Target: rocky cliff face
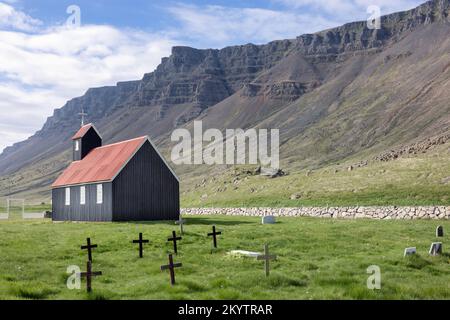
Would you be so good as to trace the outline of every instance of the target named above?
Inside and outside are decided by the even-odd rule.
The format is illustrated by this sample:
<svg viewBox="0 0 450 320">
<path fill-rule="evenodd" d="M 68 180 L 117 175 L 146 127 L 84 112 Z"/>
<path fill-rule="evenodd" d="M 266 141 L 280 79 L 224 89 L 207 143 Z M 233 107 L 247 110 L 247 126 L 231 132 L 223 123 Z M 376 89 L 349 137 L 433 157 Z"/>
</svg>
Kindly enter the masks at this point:
<svg viewBox="0 0 450 320">
<path fill-rule="evenodd" d="M 294 160 L 296 166 L 318 165 L 350 156 L 368 148 L 381 149 L 396 143 L 412 141 L 422 135 L 444 132 L 450 128 L 448 117 L 448 95 L 443 90 L 448 87 L 450 0 L 434 0 L 426 3 L 410 11 L 383 16 L 381 30 L 369 30 L 364 22 L 356 22 L 313 34 L 302 35 L 295 39 L 276 41 L 263 45 L 249 45 L 228 47 L 220 50 L 200 50 L 187 47 L 174 47 L 170 57 L 164 58 L 154 72 L 147 74 L 140 80 L 119 83 L 115 86 L 89 89 L 84 96 L 73 99 L 49 117 L 43 128 L 27 140 L 6 149 L 0 156 L 0 175 L 4 176 L 31 166 L 38 168 L 45 161 L 60 159 L 69 146 L 71 136 L 78 128 L 79 122 L 74 115 L 84 109 L 89 115 L 89 121 L 95 122 L 103 133 L 107 143 L 144 134 L 148 134 L 161 145 L 167 146 L 167 137 L 174 128 L 182 126 L 189 127 L 190 121 L 200 118 L 211 128 L 245 128 L 256 126 L 280 128 L 282 135 L 282 158 Z M 314 152 L 303 152 L 314 147 Z M 411 123 L 403 123 L 403 117 Z M 432 53 L 426 46 L 433 47 Z"/>
</svg>

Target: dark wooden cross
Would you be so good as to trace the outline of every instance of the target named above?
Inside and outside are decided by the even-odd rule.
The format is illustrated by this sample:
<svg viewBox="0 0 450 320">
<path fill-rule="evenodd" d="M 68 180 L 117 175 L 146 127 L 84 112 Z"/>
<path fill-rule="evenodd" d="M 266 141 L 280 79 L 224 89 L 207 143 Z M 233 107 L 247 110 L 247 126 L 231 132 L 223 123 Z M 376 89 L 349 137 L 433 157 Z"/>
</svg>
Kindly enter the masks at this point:
<svg viewBox="0 0 450 320">
<path fill-rule="evenodd" d="M 183 220 L 180 216 L 180 219 L 177 221 L 175 221 L 175 224 L 180 225 L 181 236 L 182 235 L 184 234 L 183 226 L 186 221 L 187 220 Z"/>
<path fill-rule="evenodd" d="M 86 278 L 86 282 L 87 292 L 91 292 L 92 290 L 92 277 L 102 275 L 102 273 L 101 271 L 95 272 L 92 271 L 92 263 L 93 262 L 89 261 L 87 263 L 87 271 L 85 272 L 80 273 L 80 276 Z"/>
<path fill-rule="evenodd" d="M 269 261 L 272 260 L 276 260 L 276 255 L 270 255 L 269 253 L 269 249 L 268 244 L 265 244 L 264 247 L 264 255 L 259 255 L 257 258 L 257 260 L 264 260 L 265 262 L 265 268 L 266 276 L 269 276 Z"/>
<path fill-rule="evenodd" d="M 169 269 L 171 282 L 171 286 L 175 284 L 175 268 L 180 267 L 182 267 L 182 263 L 174 263 L 173 260 L 173 255 L 171 254 L 169 254 L 169 263 L 170 264 L 161 266 L 161 271 L 163 271 Z"/>
<path fill-rule="evenodd" d="M 143 234 L 141 233 L 139 233 L 139 240 L 135 240 L 131 241 L 134 243 L 138 243 L 139 245 L 139 257 L 142 258 L 143 258 L 143 243 L 149 243 L 149 240 L 144 240 L 143 238 Z"/>
<path fill-rule="evenodd" d="M 182 240 L 182 237 L 177 237 L 176 235 L 176 231 L 172 231 L 172 238 L 168 238 L 168 241 L 173 241 L 174 253 L 177 254 L 177 242 L 178 240 Z"/>
<path fill-rule="evenodd" d="M 221 232 L 216 232 L 216 228 L 214 225 L 212 228 L 213 232 L 206 235 L 214 237 L 213 238 L 213 242 L 214 248 L 217 248 L 217 235 L 221 235 L 223 233 Z"/>
<path fill-rule="evenodd" d="M 89 238 L 87 238 L 87 245 L 83 246 L 81 246 L 82 251 L 83 250 L 87 249 L 88 251 L 88 261 L 91 261 L 92 263 L 92 248 L 97 248 L 98 246 L 96 244 L 92 245 L 91 243 L 91 239 Z"/>
</svg>

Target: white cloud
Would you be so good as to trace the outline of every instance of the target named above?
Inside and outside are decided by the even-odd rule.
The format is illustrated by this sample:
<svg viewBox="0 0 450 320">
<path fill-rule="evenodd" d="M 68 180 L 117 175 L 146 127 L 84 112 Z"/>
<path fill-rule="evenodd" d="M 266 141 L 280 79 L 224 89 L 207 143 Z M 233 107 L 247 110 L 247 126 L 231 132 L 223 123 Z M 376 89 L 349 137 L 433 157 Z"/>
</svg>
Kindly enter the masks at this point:
<svg viewBox="0 0 450 320">
<path fill-rule="evenodd" d="M 20 11 L 15 10 L 13 7 L 5 3 L 0 2 L 0 28 L 9 28 L 17 30 L 26 31 L 34 31 L 38 26 L 43 25 L 41 21 L 33 18 Z M 16 3 L 10 0 L 9 3 Z"/>
<path fill-rule="evenodd" d="M 15 142 L 26 139 L 33 132 L 37 129 L 35 125 L 44 123 L 46 114 L 42 112 L 47 110 L 40 107 L 44 105 L 51 105 L 55 106 L 60 105 L 64 102 L 65 97 L 51 90 L 39 89 L 30 89 L 26 90 L 18 84 L 0 82 L 0 108 L 1 112 L 0 117 L 0 147 L 4 147 L 11 142 Z"/>
<path fill-rule="evenodd" d="M 424 2 L 424 0 L 272 0 L 272 2 L 284 5 L 287 8 L 297 11 L 307 10 L 324 17 L 329 17 L 342 23 L 344 23 L 359 20 L 366 20 L 368 17 L 367 8 L 372 5 L 380 7 L 382 15 L 414 8 Z"/>
<path fill-rule="evenodd" d="M 145 33 L 137 30 L 119 30 L 110 26 L 85 25 L 79 28 L 56 27 L 33 33 L 27 33 L 15 31 L 0 31 L 0 111 L 0 150 L 31 135 L 42 126 L 46 117 L 52 113 L 53 109 L 60 107 L 69 99 L 83 94 L 88 88 L 114 84 L 119 81 L 143 78 L 143 74 L 152 70 L 160 63 L 161 57 L 170 54 L 170 49 L 176 42 L 156 34 Z"/>
<path fill-rule="evenodd" d="M 125 32 L 109 26 L 84 26 L 79 28 L 71 29 L 63 27 L 49 30 L 43 33 L 35 34 L 28 34 L 6 31 L 0 31 L 0 36 L 3 40 L 0 44 L 0 61 L 9 61 L 0 65 L 0 73 L 10 80 L 18 82 L 28 86 L 50 86 L 57 90 L 69 91 L 78 90 L 85 90 L 92 86 L 112 83 L 122 80 L 140 78 L 146 72 L 153 69 L 160 61 L 161 56 L 169 54 L 170 49 L 174 42 L 157 36 L 131 30 Z"/>
<path fill-rule="evenodd" d="M 256 43 L 265 43 L 273 40 L 289 38 L 294 38 L 299 35 L 321 30 L 329 27 L 338 25 L 338 22 L 315 15 L 311 15 L 307 13 L 298 13 L 255 8 L 234 8 L 212 5 L 202 7 L 191 5 L 178 4 L 169 8 L 169 12 L 181 23 L 183 32 L 187 37 L 203 46 L 220 46 L 245 43 L 251 42 Z"/>
</svg>

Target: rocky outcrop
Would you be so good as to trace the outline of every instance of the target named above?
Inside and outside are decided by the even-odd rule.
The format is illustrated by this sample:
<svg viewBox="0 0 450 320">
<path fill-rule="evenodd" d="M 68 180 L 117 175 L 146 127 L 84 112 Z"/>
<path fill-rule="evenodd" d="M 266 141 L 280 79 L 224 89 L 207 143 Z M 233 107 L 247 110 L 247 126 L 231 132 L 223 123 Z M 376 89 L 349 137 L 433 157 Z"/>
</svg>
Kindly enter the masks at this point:
<svg viewBox="0 0 450 320">
<path fill-rule="evenodd" d="M 450 133 L 442 135 L 435 137 L 426 139 L 426 140 L 406 146 L 399 147 L 385 152 L 376 156 L 374 160 L 382 161 L 384 162 L 394 160 L 400 157 L 410 155 L 414 155 L 422 153 L 426 153 L 428 151 L 433 149 L 437 146 L 442 145 L 450 141 Z"/>
<path fill-rule="evenodd" d="M 336 54 L 361 50 L 379 48 L 392 38 L 397 39 L 404 31 L 411 31 L 419 26 L 429 24 L 440 21 L 445 22 L 450 21 L 450 2 L 447 0 L 430 1 L 412 10 L 405 12 L 394 13 L 381 18 L 381 29 L 368 29 L 366 21 L 355 22 L 346 24 L 340 27 L 312 34 L 306 34 L 297 38 L 296 49 L 307 55 L 322 54 Z"/>
<path fill-rule="evenodd" d="M 381 219 L 385 220 L 396 219 L 450 219 L 450 207 L 440 206 L 418 207 L 407 207 L 388 206 L 384 207 L 320 207 L 276 208 L 185 208 L 181 209 L 181 215 L 218 215 L 241 216 L 262 216 L 297 217 L 339 218 L 346 219 L 362 218 L 371 219 Z"/>
</svg>

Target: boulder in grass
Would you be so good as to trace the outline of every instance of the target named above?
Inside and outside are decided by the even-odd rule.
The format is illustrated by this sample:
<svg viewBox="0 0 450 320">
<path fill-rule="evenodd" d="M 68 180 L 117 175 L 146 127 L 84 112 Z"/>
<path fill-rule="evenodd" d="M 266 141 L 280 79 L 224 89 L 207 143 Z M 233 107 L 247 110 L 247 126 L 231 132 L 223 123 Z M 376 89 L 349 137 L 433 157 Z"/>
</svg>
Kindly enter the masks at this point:
<svg viewBox="0 0 450 320">
<path fill-rule="evenodd" d="M 274 178 L 284 176 L 286 175 L 286 171 L 285 173 L 282 169 L 266 168 L 261 168 L 260 173 L 261 176 L 266 176 L 272 178 Z"/>
</svg>

